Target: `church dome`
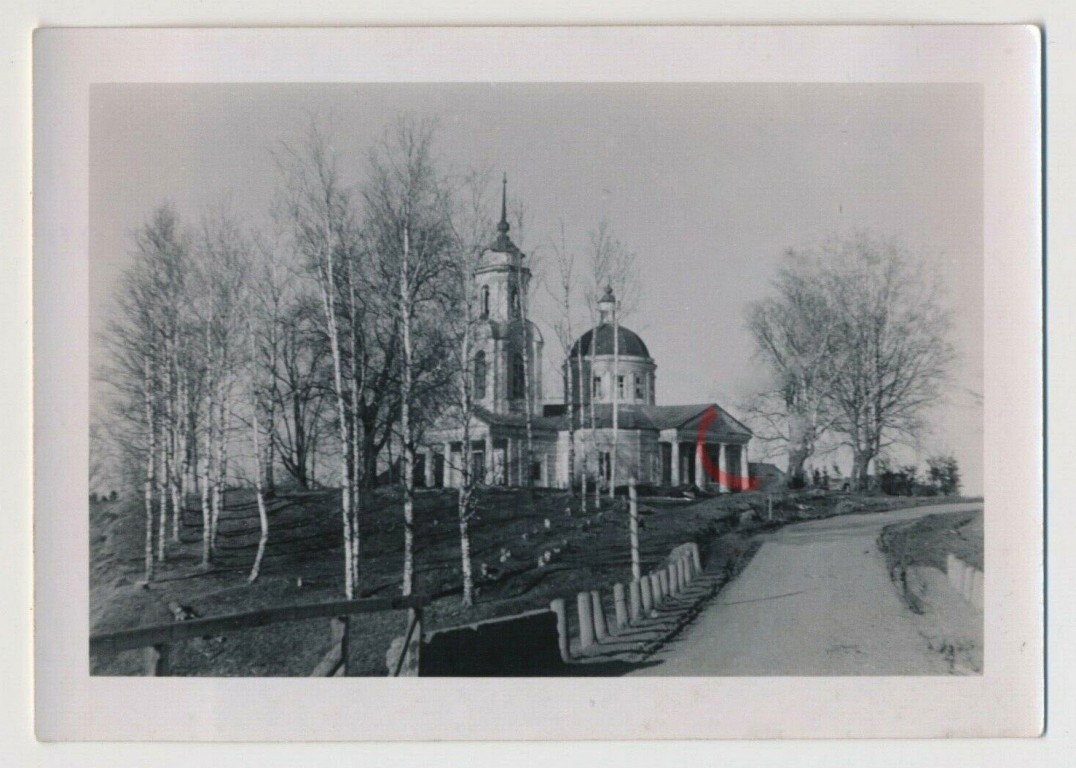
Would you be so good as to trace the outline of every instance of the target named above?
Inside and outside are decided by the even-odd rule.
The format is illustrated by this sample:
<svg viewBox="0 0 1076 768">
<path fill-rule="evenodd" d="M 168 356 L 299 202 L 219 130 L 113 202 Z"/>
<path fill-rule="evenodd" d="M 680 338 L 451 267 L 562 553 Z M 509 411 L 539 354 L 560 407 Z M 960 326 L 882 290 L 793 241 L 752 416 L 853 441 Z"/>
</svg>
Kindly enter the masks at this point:
<svg viewBox="0 0 1076 768">
<path fill-rule="evenodd" d="M 650 358 L 649 352 L 645 344 L 637 334 L 621 325 L 618 329 L 618 351 L 620 355 Z M 597 327 L 597 335 L 594 341 L 593 355 L 614 355 L 613 333 L 614 329 L 613 324 L 603 323 Z M 585 333 L 573 344 L 570 355 L 573 358 L 577 357 L 582 349 L 582 355 L 587 356 L 591 354 L 591 339 L 596 330 L 592 329 Z"/>
</svg>

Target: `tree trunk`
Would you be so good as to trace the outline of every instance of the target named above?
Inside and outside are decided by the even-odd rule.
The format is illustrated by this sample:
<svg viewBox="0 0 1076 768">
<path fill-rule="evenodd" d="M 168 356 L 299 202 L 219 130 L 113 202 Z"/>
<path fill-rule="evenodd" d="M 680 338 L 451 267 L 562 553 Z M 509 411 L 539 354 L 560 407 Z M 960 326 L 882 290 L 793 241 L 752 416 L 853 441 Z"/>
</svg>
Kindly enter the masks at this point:
<svg viewBox="0 0 1076 768">
<path fill-rule="evenodd" d="M 414 579 L 414 562 L 413 557 L 414 535 L 413 509 L 414 505 L 413 450 L 410 417 L 410 413 L 413 366 L 412 355 L 409 265 L 410 251 L 410 232 L 409 223 L 405 222 L 403 230 L 403 246 L 400 285 L 400 309 L 402 325 L 403 362 L 401 400 L 401 440 L 402 444 L 401 469 L 404 492 L 403 510 L 404 520 L 404 553 L 402 595 L 407 596 L 412 594 Z"/>
<path fill-rule="evenodd" d="M 167 526 L 169 473 L 170 469 L 167 450 L 167 426 L 161 423 L 161 438 L 158 453 L 159 467 L 160 471 L 157 477 L 157 488 L 159 500 L 159 509 L 157 543 L 157 560 L 162 563 L 165 559 L 165 546 L 167 538 Z"/>
<path fill-rule="evenodd" d="M 174 502 L 176 494 L 173 475 L 175 471 L 173 446 L 175 442 L 175 411 L 171 357 L 165 367 L 165 381 L 164 385 L 165 403 L 164 423 L 161 430 L 161 475 L 158 483 L 160 498 L 160 511 L 157 551 L 157 559 L 161 562 L 165 561 L 168 526 L 168 511 L 170 501 Z M 172 516 L 176 515 L 175 506 L 172 502 Z"/>
<path fill-rule="evenodd" d="M 354 538 L 358 535 L 353 528 L 353 519 L 351 509 L 350 443 L 347 417 L 346 396 L 343 387 L 343 376 L 336 307 L 335 261 L 333 257 L 333 245 L 329 244 L 322 280 L 319 280 L 333 364 L 333 375 L 341 452 L 340 466 L 341 484 L 341 512 L 345 561 L 345 594 L 348 600 L 353 599 L 358 578 L 355 554 L 358 548 Z"/>
<path fill-rule="evenodd" d="M 576 432 L 576 421 L 577 417 L 576 406 L 570 393 L 568 406 L 569 412 L 568 473 L 567 472 L 568 494 L 567 512 L 570 515 L 572 511 L 571 506 L 571 501 L 575 491 L 574 484 L 575 480 Z M 570 391 L 570 373 L 568 379 L 568 386 Z"/>
<path fill-rule="evenodd" d="M 614 356 L 612 390 L 613 405 L 612 409 L 613 429 L 612 448 L 610 454 L 610 480 L 609 494 L 610 500 L 615 498 L 618 443 L 619 431 L 619 398 L 620 394 L 619 381 L 619 336 L 618 313 L 614 304 L 613 319 L 613 342 Z"/>
<path fill-rule="evenodd" d="M 586 514 L 588 506 L 588 463 L 587 459 L 588 453 L 584 438 L 581 448 L 582 454 L 582 466 L 580 496 L 580 509 L 582 514 Z M 582 410 L 587 397 L 585 392 L 591 390 L 584 390 L 584 386 L 592 386 L 591 382 L 584 382 L 583 351 L 579 348 L 577 358 L 577 369 L 578 373 L 577 380 L 577 390 L 580 400 L 580 422 L 583 423 Z M 594 395 L 591 391 L 591 400 Z M 593 436 L 593 427 L 591 432 Z"/>
<path fill-rule="evenodd" d="M 266 455 L 265 462 L 265 491 L 271 497 L 275 495 L 275 475 L 274 471 L 275 459 L 275 446 L 274 435 L 276 431 L 275 423 L 276 407 L 276 398 L 271 395 L 268 399 L 268 408 L 266 424 L 266 433 L 267 437 L 265 451 Z M 277 365 L 274 352 L 274 357 L 271 363 L 271 371 L 275 372 Z"/>
<path fill-rule="evenodd" d="M 469 534 L 469 524 L 471 500 L 471 493 L 461 488 L 458 501 L 460 544 L 461 550 L 462 592 L 462 604 L 466 607 L 472 607 L 474 603 L 474 585 L 471 556 L 471 546 Z"/>
<path fill-rule="evenodd" d="M 212 500 L 213 494 L 211 461 L 213 452 L 215 415 L 216 411 L 214 393 L 214 388 L 210 382 L 208 389 L 208 400 L 206 412 L 206 423 L 203 431 L 205 438 L 202 452 L 201 481 L 201 497 L 203 530 L 202 535 L 202 566 L 208 568 L 212 559 L 211 534 L 212 528 Z"/>
<path fill-rule="evenodd" d="M 226 481 L 227 433 L 227 423 L 228 407 L 226 389 L 221 394 L 218 403 L 217 441 L 216 452 L 216 474 L 214 485 L 210 540 L 210 546 L 215 551 L 217 544 L 217 538 L 221 513 L 223 506 Z"/>
<path fill-rule="evenodd" d="M 144 366 L 144 389 L 145 417 L 148 435 L 147 468 L 144 489 L 145 517 L 145 545 L 144 549 L 145 579 L 147 583 L 153 580 L 154 576 L 153 520 L 153 498 L 154 470 L 156 458 L 155 432 L 156 428 L 154 414 L 152 383 L 152 366 L 147 353 L 147 357 Z"/>
<path fill-rule="evenodd" d="M 251 406 L 252 410 L 251 429 L 253 452 L 255 459 L 254 481 L 260 528 L 260 537 L 254 562 L 247 581 L 251 583 L 258 578 L 268 539 L 269 531 L 267 512 L 262 482 L 263 468 L 259 432 L 258 409 L 258 400 L 256 386 L 251 373 Z"/>
<path fill-rule="evenodd" d="M 853 459 L 853 479 L 854 489 L 860 492 L 865 492 L 869 490 L 869 467 L 870 463 L 873 458 L 873 453 L 868 449 L 855 449 Z"/>
<path fill-rule="evenodd" d="M 803 448 L 796 449 L 790 444 L 788 455 L 788 459 L 787 470 L 789 478 L 793 481 L 793 487 L 802 486 L 804 479 L 804 471 L 803 467 L 808 456 L 808 452 Z"/>
<path fill-rule="evenodd" d="M 598 327 L 596 325 L 592 330 L 589 348 L 589 358 L 591 363 L 590 376 L 591 381 L 587 382 L 591 393 L 589 400 L 590 408 L 591 438 L 596 453 L 600 451 L 596 437 L 596 421 L 593 382 L 595 366 L 594 361 L 594 352 Z M 602 482 L 600 452 L 597 460 L 598 474 L 594 484 L 594 506 L 596 510 L 601 510 L 601 486 Z"/>
<path fill-rule="evenodd" d="M 170 418 L 172 422 L 172 441 L 171 445 L 173 470 L 172 481 L 172 541 L 178 543 L 179 539 L 180 518 L 182 514 L 181 503 L 185 505 L 184 485 L 186 478 L 186 453 L 183 438 L 185 434 L 183 427 L 184 418 L 179 415 L 185 413 L 182 407 L 183 391 L 183 385 L 178 370 L 178 366 L 174 366 L 176 380 L 175 397 Z"/>
</svg>

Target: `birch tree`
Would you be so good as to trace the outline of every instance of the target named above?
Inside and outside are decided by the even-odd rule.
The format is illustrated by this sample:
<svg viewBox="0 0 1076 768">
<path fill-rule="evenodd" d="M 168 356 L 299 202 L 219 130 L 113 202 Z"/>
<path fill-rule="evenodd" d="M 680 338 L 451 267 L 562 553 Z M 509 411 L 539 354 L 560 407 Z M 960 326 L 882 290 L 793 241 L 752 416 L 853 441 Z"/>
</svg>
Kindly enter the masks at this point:
<svg viewBox="0 0 1076 768">
<path fill-rule="evenodd" d="M 925 428 L 924 416 L 938 401 L 955 353 L 948 339 L 951 323 L 940 282 L 928 264 L 895 241 L 860 233 L 851 237 L 826 243 L 816 254 L 815 261 L 839 341 L 838 372 L 832 379 L 833 400 L 837 411 L 833 426 L 853 452 L 853 485 L 865 490 L 871 461 L 893 443 L 913 444 Z"/>
<path fill-rule="evenodd" d="M 155 210 L 144 225 L 135 233 L 133 259 L 123 276 L 116 300 L 118 311 L 105 336 L 110 359 L 101 375 L 112 386 L 115 399 L 116 440 L 124 445 L 123 451 L 129 457 L 139 456 L 144 469 L 142 480 L 144 528 L 144 578 L 147 583 L 155 578 L 155 562 L 165 559 L 166 516 L 172 495 L 168 484 L 169 460 L 167 455 L 168 435 L 172 426 L 165 418 L 169 410 L 171 388 L 164 386 L 169 359 L 169 342 L 178 336 L 174 310 L 180 290 L 178 275 L 182 268 L 185 245 L 177 216 L 171 206 L 163 205 Z"/>
<path fill-rule="evenodd" d="M 839 368 L 836 364 L 840 343 L 834 312 L 815 259 L 804 253 L 790 250 L 773 284 L 773 294 L 749 306 L 747 325 L 756 345 L 756 354 L 767 368 L 773 387 L 757 395 L 746 407 L 756 425 L 756 436 L 766 444 L 779 446 L 787 455 L 787 473 L 796 487 L 804 485 L 804 466 L 829 428 L 835 415 L 832 388 Z"/>
<path fill-rule="evenodd" d="M 441 288 L 438 278 L 443 278 L 452 243 L 450 227 L 450 195 L 447 185 L 436 169 L 432 151 L 433 125 L 402 118 L 371 153 L 369 160 L 369 182 L 364 191 L 367 230 L 371 235 L 371 245 L 385 283 L 392 286 L 396 305 L 395 321 L 400 333 L 401 349 L 399 388 L 399 409 L 400 474 L 403 492 L 404 552 L 401 590 L 404 595 L 411 595 L 414 585 L 414 455 L 417 437 L 413 409 L 415 402 L 419 352 L 415 344 L 421 336 L 435 333 L 440 324 L 429 315 Z"/>
<path fill-rule="evenodd" d="M 547 288 L 560 313 L 552 325 L 564 355 L 563 377 L 565 398 L 568 414 L 569 437 L 568 446 L 568 486 L 569 500 L 567 510 L 571 514 L 571 498 L 575 492 L 576 434 L 580 409 L 579 400 L 584 383 L 582 377 L 581 354 L 576 356 L 578 368 L 576 386 L 572 387 L 572 350 L 575 339 L 573 328 L 573 315 L 575 308 L 576 256 L 567 246 L 564 224 L 561 220 L 559 227 L 559 240 L 552 249 L 556 281 Z M 586 501 L 586 481 L 584 472 L 581 489 L 581 504 L 584 512 Z"/>
<path fill-rule="evenodd" d="M 340 451 L 341 510 L 345 575 L 345 595 L 352 600 L 357 589 L 360 546 L 359 513 L 361 506 L 359 491 L 353 484 L 352 462 L 354 458 L 350 416 L 351 397 L 344 357 L 349 342 L 340 306 L 343 280 L 349 261 L 358 257 L 360 235 L 352 192 L 342 180 L 340 168 L 329 137 L 316 123 L 311 123 L 304 145 L 295 148 L 285 145 L 277 160 L 284 178 L 282 214 L 290 227 L 293 245 L 302 256 L 317 288 L 332 365 L 332 387 L 336 410 Z"/>
<path fill-rule="evenodd" d="M 517 198 L 513 206 L 513 217 L 515 221 L 517 246 L 521 250 L 520 269 L 514 271 L 515 294 L 518 298 L 518 306 L 510 309 L 518 314 L 513 319 L 513 329 L 518 345 L 522 350 L 523 389 L 525 396 L 524 411 L 526 440 L 525 454 L 520 472 L 523 477 L 522 485 L 530 491 L 533 486 L 532 468 L 534 464 L 533 407 L 537 393 L 534 374 L 534 353 L 536 346 L 530 316 L 530 293 L 537 286 L 524 284 L 523 276 L 522 253 L 526 247 L 527 209 L 523 201 Z M 532 284 L 538 275 L 537 253 L 532 251 L 529 255 L 529 267 Z M 507 181 L 506 175 L 501 181 L 506 189 Z M 528 505 L 533 499 L 528 495 Z"/>
<path fill-rule="evenodd" d="M 478 400 L 476 388 L 485 386 L 485 370 L 478 371 L 478 351 L 482 318 L 475 276 L 487 240 L 489 219 L 486 192 L 488 185 L 484 174 L 472 173 L 466 177 L 457 192 L 452 221 L 453 246 L 447 272 L 451 279 L 446 286 L 444 312 L 450 323 L 452 343 L 450 356 L 454 364 L 455 399 L 446 410 L 446 420 L 457 423 L 461 429 L 463 446 L 470 446 L 472 438 L 472 428 Z M 470 608 L 474 602 L 474 582 L 471 552 L 470 524 L 476 513 L 476 495 L 481 479 L 476 475 L 464 449 L 462 465 L 458 468 L 457 509 L 461 564 L 462 604 Z"/>
<path fill-rule="evenodd" d="M 204 385 L 201 496 L 203 521 L 202 542 L 202 562 L 204 567 L 210 566 L 217 543 L 219 524 L 225 500 L 229 446 L 232 435 L 233 396 L 241 361 L 246 357 L 242 347 L 243 325 L 241 306 L 245 267 L 249 259 L 250 245 L 229 207 L 223 203 L 203 215 L 195 274 L 196 295 L 195 302 L 199 316 L 202 360 L 206 368 Z"/>
<path fill-rule="evenodd" d="M 620 372 L 619 325 L 621 316 L 637 309 L 640 293 L 634 255 L 614 234 L 608 220 L 602 219 L 590 237 L 590 259 L 593 284 L 593 302 L 596 306 L 600 290 L 604 288 L 615 297 L 612 317 L 613 349 L 613 374 L 611 383 L 612 415 L 612 442 L 609 461 L 609 496 L 614 499 L 617 482 L 620 396 Z M 597 334 L 597 323 L 592 338 L 592 348 Z"/>
</svg>

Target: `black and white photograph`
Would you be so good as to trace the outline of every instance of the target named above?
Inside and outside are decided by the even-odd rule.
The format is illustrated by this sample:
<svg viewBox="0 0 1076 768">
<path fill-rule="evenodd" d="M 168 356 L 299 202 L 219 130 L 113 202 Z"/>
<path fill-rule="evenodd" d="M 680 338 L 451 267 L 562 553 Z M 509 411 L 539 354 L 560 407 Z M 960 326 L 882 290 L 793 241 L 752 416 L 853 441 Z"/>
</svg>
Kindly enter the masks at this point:
<svg viewBox="0 0 1076 768">
<path fill-rule="evenodd" d="M 90 452 L 91 663 L 94 674 L 249 675 L 978 675 L 982 669 L 982 97 L 977 85 L 494 84 L 416 85 L 99 85 L 90 90 L 92 409 Z"/>
<path fill-rule="evenodd" d="M 521 77 L 484 59 L 479 78 L 400 77 L 102 78 L 85 84 L 85 370 L 86 422 L 79 427 L 86 472 L 81 518 L 85 613 L 79 665 L 97 691 L 185 691 L 179 679 L 263 678 L 266 709 L 302 678 L 366 678 L 317 684 L 372 706 L 374 690 L 406 701 L 460 691 L 472 709 L 556 692 L 601 690 L 594 716 L 626 690 L 726 692 L 747 684 L 760 699 L 797 685 L 788 705 L 810 709 L 812 685 L 955 691 L 995 703 L 1002 687 L 990 675 L 1017 675 L 1009 648 L 1034 627 L 996 609 L 1034 581 L 1035 508 L 1020 519 L 1006 488 L 1033 490 L 1023 432 L 1002 432 L 988 414 L 1007 398 L 987 374 L 1008 339 L 990 327 L 1033 306 L 1017 293 L 1038 262 L 1002 233 L 990 167 L 997 95 L 970 77 L 705 77 Z M 703 709 L 683 728 L 647 724 L 617 737 L 708 733 Z M 1002 299 L 988 277 L 1003 241 L 1012 261 L 1012 295 Z M 429 712 L 394 730 L 371 726 L 364 734 L 445 734 L 451 718 L 424 732 Z M 911 733 L 976 730 L 939 718 Z M 533 738 L 556 732 L 520 725 L 490 732 Z M 455 60 L 468 46 L 445 31 L 443 44 Z M 942 713 L 959 703 L 955 692 L 934 702 Z M 631 44 L 609 30 L 623 57 Z"/>
</svg>

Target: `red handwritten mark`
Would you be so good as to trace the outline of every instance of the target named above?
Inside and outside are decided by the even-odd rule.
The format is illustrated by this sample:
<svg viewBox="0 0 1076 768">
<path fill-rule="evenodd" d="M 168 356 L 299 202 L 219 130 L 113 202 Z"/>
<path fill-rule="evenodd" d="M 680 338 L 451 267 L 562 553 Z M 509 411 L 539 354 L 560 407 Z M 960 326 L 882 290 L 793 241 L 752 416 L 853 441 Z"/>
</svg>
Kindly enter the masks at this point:
<svg viewBox="0 0 1076 768">
<path fill-rule="evenodd" d="M 706 447 L 705 435 L 717 419 L 719 414 L 716 406 L 711 406 L 704 414 L 699 426 L 696 448 L 705 472 L 711 479 L 721 487 L 729 489 L 737 488 L 743 490 L 760 490 L 760 477 L 749 477 L 749 468 L 744 467 L 747 473 L 743 476 L 733 475 L 726 472 L 715 466 Z"/>
</svg>

